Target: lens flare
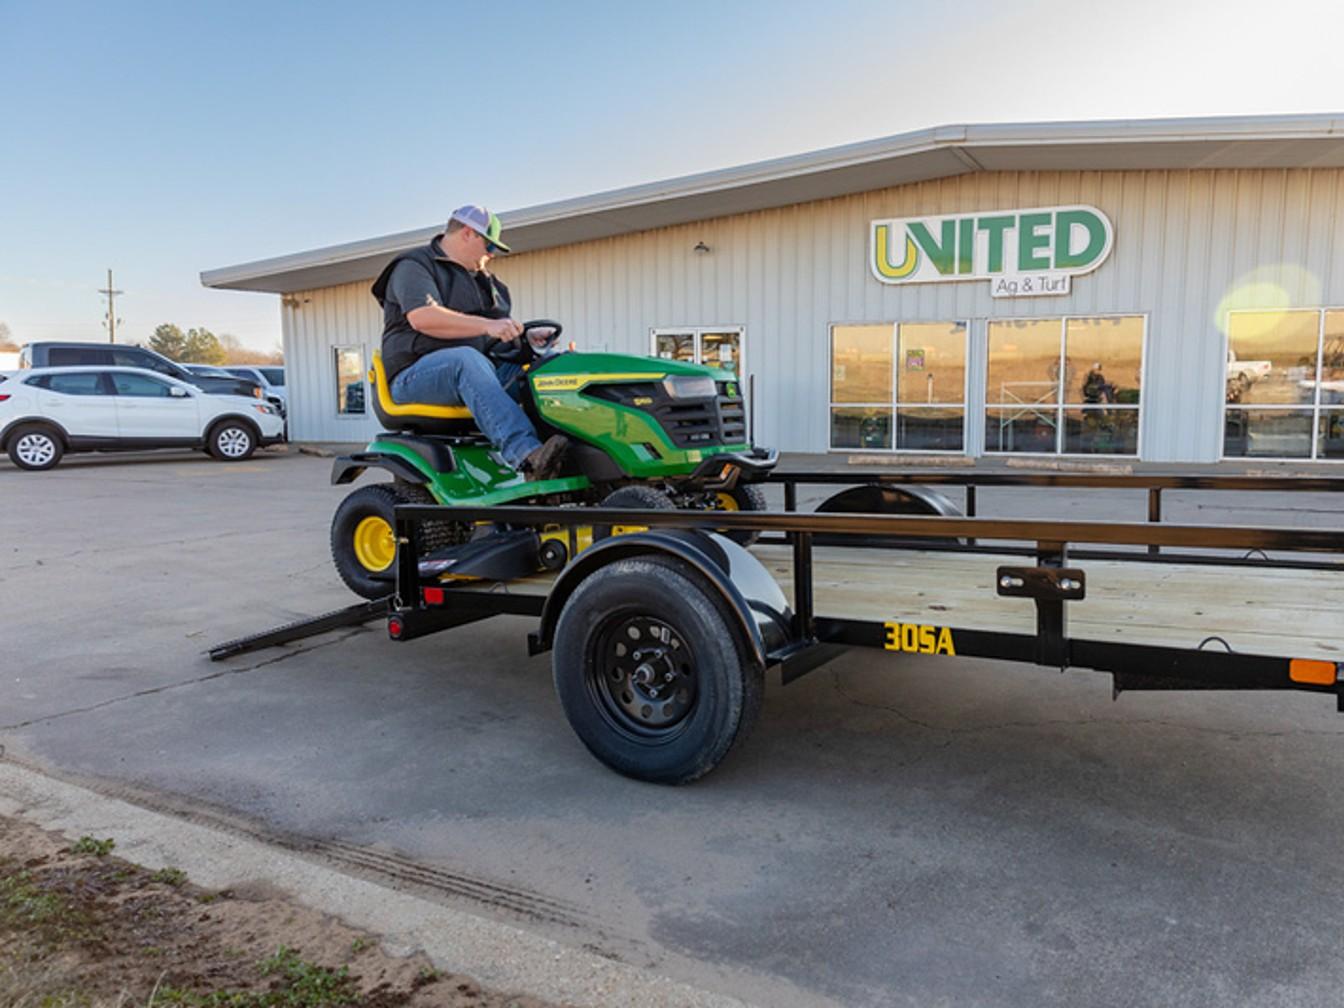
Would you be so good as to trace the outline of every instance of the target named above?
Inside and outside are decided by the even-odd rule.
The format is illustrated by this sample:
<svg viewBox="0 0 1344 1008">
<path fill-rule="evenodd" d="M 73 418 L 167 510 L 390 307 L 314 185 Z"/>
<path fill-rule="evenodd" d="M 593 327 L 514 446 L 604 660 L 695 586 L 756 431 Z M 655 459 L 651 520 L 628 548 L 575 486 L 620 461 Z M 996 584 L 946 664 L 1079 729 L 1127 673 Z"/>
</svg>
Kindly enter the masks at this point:
<svg viewBox="0 0 1344 1008">
<path fill-rule="evenodd" d="M 1251 337 L 1272 331 L 1279 322 L 1278 316 L 1295 307 L 1314 307 L 1320 304 L 1322 286 L 1318 277 L 1301 266 L 1289 262 L 1258 267 L 1238 277 L 1226 291 L 1215 309 L 1213 323 L 1220 333 L 1227 334 L 1228 312 L 1242 310 L 1256 310 L 1257 316 L 1253 324 L 1264 328 L 1262 333 L 1245 333 Z"/>
</svg>

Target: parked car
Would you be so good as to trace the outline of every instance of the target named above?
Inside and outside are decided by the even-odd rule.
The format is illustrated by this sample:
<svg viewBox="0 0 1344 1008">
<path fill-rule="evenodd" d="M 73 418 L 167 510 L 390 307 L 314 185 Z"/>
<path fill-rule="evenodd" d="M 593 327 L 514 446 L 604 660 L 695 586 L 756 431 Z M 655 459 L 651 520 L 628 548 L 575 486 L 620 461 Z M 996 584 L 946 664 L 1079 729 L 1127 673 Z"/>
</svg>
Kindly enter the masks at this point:
<svg viewBox="0 0 1344 1008">
<path fill-rule="evenodd" d="M 284 421 L 273 407 L 250 396 L 210 394 L 183 381 L 147 369 L 85 366 L 31 368 L 0 375 L 0 447 L 20 469 L 37 470 L 53 468 L 67 452 L 136 450 L 167 447 L 190 447 L 205 450 L 220 460 L 237 461 L 250 457 L 256 448 L 282 441 Z"/>
<path fill-rule="evenodd" d="M 288 409 L 285 371 L 282 366 L 229 365 L 222 368 L 234 376 L 254 381 L 261 385 L 265 396 L 269 402 L 280 407 L 282 415 L 287 415 Z"/>
<path fill-rule="evenodd" d="M 264 398 L 261 386 L 255 382 L 232 375 L 196 375 L 183 366 L 147 348 L 129 345 L 63 341 L 44 341 L 27 344 L 20 349 L 19 367 L 23 369 L 54 366 L 117 366 L 147 369 L 186 382 L 212 394 L 239 395 Z"/>
<path fill-rule="evenodd" d="M 1270 360 L 1240 360 L 1230 345 L 1227 350 L 1226 390 L 1225 397 L 1227 403 L 1240 403 L 1248 390 L 1255 382 L 1270 375 L 1273 366 Z"/>
</svg>

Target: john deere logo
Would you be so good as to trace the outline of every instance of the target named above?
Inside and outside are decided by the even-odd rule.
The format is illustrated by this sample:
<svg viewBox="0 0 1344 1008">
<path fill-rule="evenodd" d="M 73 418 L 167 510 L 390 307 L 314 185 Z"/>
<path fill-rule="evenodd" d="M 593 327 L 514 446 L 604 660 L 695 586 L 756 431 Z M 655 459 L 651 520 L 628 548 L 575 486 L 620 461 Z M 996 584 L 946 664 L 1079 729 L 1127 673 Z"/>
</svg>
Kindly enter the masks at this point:
<svg viewBox="0 0 1344 1008">
<path fill-rule="evenodd" d="M 1108 257 L 1113 243 L 1113 228 L 1108 218 L 1097 208 L 1079 205 L 872 221 L 870 240 L 870 264 L 876 278 L 883 283 L 896 284 L 990 279 L 993 296 L 1031 296 L 1069 293 L 1071 278 L 1093 270 Z"/>
</svg>

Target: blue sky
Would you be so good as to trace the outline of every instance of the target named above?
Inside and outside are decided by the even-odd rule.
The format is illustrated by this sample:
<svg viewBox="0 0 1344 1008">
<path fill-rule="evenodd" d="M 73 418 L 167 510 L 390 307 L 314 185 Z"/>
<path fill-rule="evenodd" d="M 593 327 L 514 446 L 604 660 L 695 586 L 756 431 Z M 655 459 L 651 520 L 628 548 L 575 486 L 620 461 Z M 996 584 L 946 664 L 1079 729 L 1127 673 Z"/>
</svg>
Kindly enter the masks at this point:
<svg viewBox="0 0 1344 1008">
<path fill-rule="evenodd" d="M 353 3 L 39 2 L 0 0 L 0 317 L 19 342 L 45 338 L 103 339 L 101 287 L 110 266 L 121 289 L 119 339 L 142 341 L 162 321 L 226 332 L 261 350 L 279 345 L 278 297 L 202 289 L 199 271 L 435 224 L 460 202 L 481 202 L 501 210 L 944 124 L 1344 111 L 1337 41 L 1344 29 L 1344 5 L 1324 0 L 1127 1 L 1090 12 L 1075 0 L 1022 0 L 1016 3 L 795 2 L 567 3 Z"/>
</svg>

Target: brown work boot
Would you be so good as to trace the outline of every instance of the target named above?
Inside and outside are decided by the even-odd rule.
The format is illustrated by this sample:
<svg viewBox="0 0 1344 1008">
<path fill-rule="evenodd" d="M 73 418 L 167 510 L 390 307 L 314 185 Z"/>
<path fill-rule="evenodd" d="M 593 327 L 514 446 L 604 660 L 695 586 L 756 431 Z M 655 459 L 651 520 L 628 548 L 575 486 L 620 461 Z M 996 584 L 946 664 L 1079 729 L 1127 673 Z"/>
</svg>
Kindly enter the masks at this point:
<svg viewBox="0 0 1344 1008">
<path fill-rule="evenodd" d="M 556 478 L 560 474 L 570 443 L 568 439 L 562 435 L 557 434 L 550 437 L 546 442 L 535 449 L 524 459 L 520 467 L 528 481 L 540 481 Z"/>
</svg>

